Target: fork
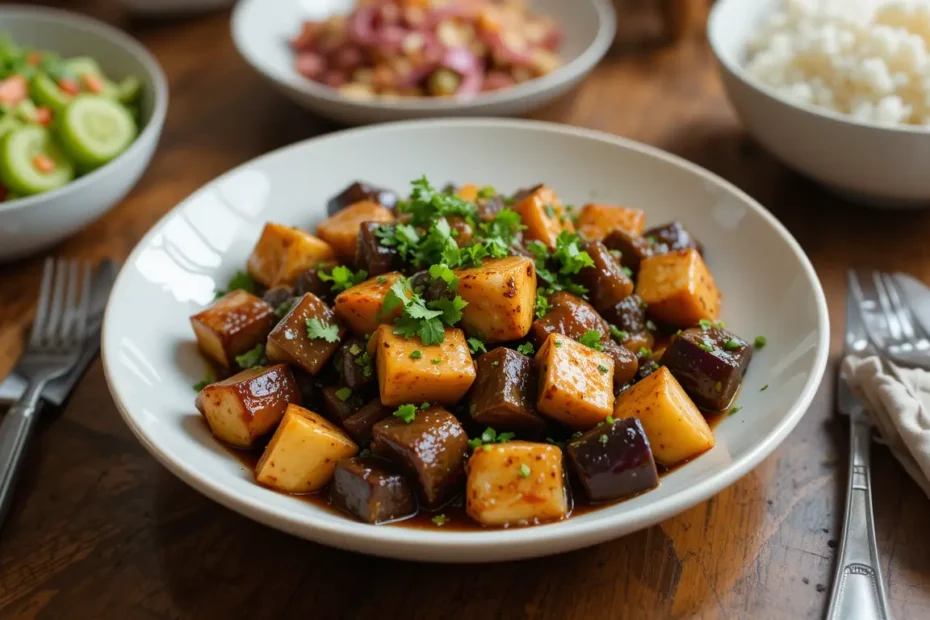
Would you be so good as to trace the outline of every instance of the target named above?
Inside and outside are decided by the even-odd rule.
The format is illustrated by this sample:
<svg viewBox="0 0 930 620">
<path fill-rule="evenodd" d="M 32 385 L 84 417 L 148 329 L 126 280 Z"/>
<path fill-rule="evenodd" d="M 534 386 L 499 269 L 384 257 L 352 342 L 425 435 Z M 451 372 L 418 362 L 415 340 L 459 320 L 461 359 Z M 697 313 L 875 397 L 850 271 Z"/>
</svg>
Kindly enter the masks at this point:
<svg viewBox="0 0 930 620">
<path fill-rule="evenodd" d="M 48 382 L 69 372 L 78 362 L 87 332 L 90 301 L 91 265 L 85 262 L 58 260 L 49 259 L 45 262 L 36 315 L 26 347 L 17 367 L 28 384 L 20 399 L 11 406 L 0 425 L 0 523 L 2 523 L 11 503 L 14 486 L 27 443 L 37 420 L 42 391 Z"/>
<path fill-rule="evenodd" d="M 868 337 L 877 350 L 889 360 L 902 366 L 917 367 L 930 370 L 930 339 L 905 302 L 903 293 L 892 275 L 887 273 L 873 272 L 869 275 L 853 272 L 850 282 L 850 291 L 858 303 Z"/>
</svg>

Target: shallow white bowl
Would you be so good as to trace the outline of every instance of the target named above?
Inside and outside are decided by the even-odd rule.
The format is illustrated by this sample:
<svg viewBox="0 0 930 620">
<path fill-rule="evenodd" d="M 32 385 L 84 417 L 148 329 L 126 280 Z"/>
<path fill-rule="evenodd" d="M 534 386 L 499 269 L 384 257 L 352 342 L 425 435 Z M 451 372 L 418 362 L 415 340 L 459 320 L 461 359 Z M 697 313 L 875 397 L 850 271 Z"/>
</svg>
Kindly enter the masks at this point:
<svg viewBox="0 0 930 620">
<path fill-rule="evenodd" d="M 542 106 L 568 91 L 585 77 L 609 49 L 616 31 L 616 16 L 610 0 L 532 0 L 531 6 L 541 13 L 553 16 L 564 31 L 564 42 L 560 51 L 565 65 L 550 74 L 508 89 L 467 98 L 430 98 L 359 101 L 344 97 L 329 87 L 310 81 L 296 72 L 289 42 L 299 31 L 303 21 L 348 12 L 355 3 L 350 0 L 322 0 L 311 2 L 296 0 L 239 0 L 232 18 L 232 35 L 237 49 L 247 62 L 276 88 L 297 103 L 322 115 L 347 124 L 361 124 L 430 117 L 475 116 L 509 116 L 525 114 Z"/>
<path fill-rule="evenodd" d="M 780 7 L 783 0 L 717 0 L 711 13 L 708 25 L 708 39 L 717 59 L 729 98 L 747 129 L 759 143 L 790 167 L 852 200 L 875 206 L 900 207 L 930 207 L 930 175 L 927 171 L 927 163 L 930 159 L 930 128 L 868 124 L 825 109 L 789 101 L 745 71 L 746 43 L 761 22 Z"/>
<path fill-rule="evenodd" d="M 771 214 L 735 187 L 690 163 L 647 146 L 605 134 L 539 122 L 477 119 L 397 123 L 347 131 L 295 144 L 245 164 L 205 186 L 166 215 L 137 246 L 125 264 L 112 293 L 104 322 L 102 352 L 107 379 L 119 411 L 141 442 L 172 472 L 211 498 L 262 523 L 324 544 L 379 555 L 431 561 L 478 562 L 552 554 L 605 541 L 656 523 L 710 497 L 752 469 L 783 440 L 803 415 L 819 384 L 827 360 L 829 334 L 826 302 L 813 268 L 796 242 Z M 212 300 L 213 291 L 243 265 L 266 220 L 311 227 L 325 216 L 326 199 L 357 178 L 405 191 L 410 180 L 425 174 L 439 186 L 449 181 L 489 183 L 507 192 L 545 180 L 568 202 L 578 204 L 593 200 L 643 207 L 651 225 L 679 218 L 706 246 L 709 265 L 725 297 L 723 315 L 732 330 L 747 337 L 768 336 L 768 345 L 753 358 L 739 401 L 743 409 L 717 426 L 717 447 L 664 477 L 659 488 L 634 499 L 559 523 L 522 529 L 463 532 L 366 525 L 257 485 L 250 472 L 213 439 L 194 408 L 192 385 L 203 377 L 205 365 L 197 352 L 188 318 Z M 389 144 L 392 157 L 374 158 L 370 154 Z"/>
<path fill-rule="evenodd" d="M 131 190 L 149 164 L 160 135 L 167 109 L 168 93 L 166 80 L 156 60 L 140 43 L 118 30 L 100 22 L 67 11 L 21 6 L 0 6 L 0 33 L 10 34 L 16 43 L 56 51 L 65 56 L 91 56 L 97 60 L 107 75 L 117 80 L 133 75 L 142 82 L 141 118 L 142 128 L 135 142 L 118 158 L 56 190 L 0 204 L 0 260 L 9 260 L 37 252 L 62 240 L 96 219 L 115 205 Z"/>
</svg>

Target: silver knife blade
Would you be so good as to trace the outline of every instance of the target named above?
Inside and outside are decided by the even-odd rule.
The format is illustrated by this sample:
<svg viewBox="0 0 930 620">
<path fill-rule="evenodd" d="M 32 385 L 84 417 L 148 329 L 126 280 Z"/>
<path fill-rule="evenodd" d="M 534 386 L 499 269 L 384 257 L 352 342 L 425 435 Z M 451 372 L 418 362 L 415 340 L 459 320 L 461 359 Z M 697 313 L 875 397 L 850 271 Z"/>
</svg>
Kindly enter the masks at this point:
<svg viewBox="0 0 930 620">
<path fill-rule="evenodd" d="M 905 273 L 897 272 L 892 275 L 905 296 L 905 302 L 909 307 L 925 331 L 930 333 L 930 289 L 921 281 Z"/>
<path fill-rule="evenodd" d="M 90 335 L 87 340 L 78 363 L 70 373 L 49 383 L 43 393 L 43 399 L 59 407 L 64 402 L 76 382 L 83 374 L 87 366 L 96 356 L 99 350 L 102 319 L 109 295 L 119 270 L 119 263 L 106 259 L 98 265 L 94 273 L 91 294 Z M 15 368 L 0 384 L 0 404 L 9 404 L 18 400 L 25 389 L 27 383 Z"/>
</svg>

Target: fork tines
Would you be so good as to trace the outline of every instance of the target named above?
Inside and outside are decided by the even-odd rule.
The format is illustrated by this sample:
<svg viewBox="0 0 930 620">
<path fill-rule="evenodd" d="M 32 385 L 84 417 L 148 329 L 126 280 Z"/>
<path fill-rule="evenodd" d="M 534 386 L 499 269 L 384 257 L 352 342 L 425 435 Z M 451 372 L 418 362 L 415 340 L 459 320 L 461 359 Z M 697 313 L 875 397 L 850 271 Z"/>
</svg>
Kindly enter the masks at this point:
<svg viewBox="0 0 930 620">
<path fill-rule="evenodd" d="M 31 350 L 67 348 L 78 346 L 86 339 L 90 299 L 92 271 L 91 263 L 83 261 L 47 258 L 45 262 L 36 314 L 33 324 L 27 348 Z"/>
</svg>

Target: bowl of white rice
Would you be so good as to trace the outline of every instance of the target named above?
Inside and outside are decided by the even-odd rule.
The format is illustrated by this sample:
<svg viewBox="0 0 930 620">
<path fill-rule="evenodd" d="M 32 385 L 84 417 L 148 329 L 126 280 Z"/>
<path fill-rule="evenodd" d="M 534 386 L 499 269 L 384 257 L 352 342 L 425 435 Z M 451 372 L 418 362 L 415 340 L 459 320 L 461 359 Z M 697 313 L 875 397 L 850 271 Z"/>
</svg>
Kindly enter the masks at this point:
<svg viewBox="0 0 930 620">
<path fill-rule="evenodd" d="M 760 144 L 792 168 L 855 201 L 878 206 L 907 207 L 930 207 L 930 0 L 717 0 L 708 22 L 708 39 L 718 60 L 725 88 L 745 127 Z"/>
</svg>

